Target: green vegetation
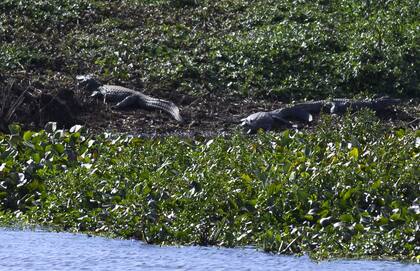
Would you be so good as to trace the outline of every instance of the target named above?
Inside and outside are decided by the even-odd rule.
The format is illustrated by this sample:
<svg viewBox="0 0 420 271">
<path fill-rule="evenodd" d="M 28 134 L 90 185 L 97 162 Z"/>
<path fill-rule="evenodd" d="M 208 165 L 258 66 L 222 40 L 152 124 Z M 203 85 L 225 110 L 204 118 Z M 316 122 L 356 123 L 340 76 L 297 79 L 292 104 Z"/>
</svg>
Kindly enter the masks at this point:
<svg viewBox="0 0 420 271">
<path fill-rule="evenodd" d="M 228 0 L 220 1 L 198 0 L 179 0 L 143 1 L 137 0 L 109 1 L 68 0 L 54 1 L 5 0 L 0 2 L 0 73 L 8 74 L 24 70 L 46 85 L 59 85 L 73 80 L 76 74 L 95 73 L 104 78 L 115 78 L 137 84 L 141 81 L 151 89 L 175 89 L 179 92 L 194 94 L 217 93 L 225 95 L 274 95 L 285 98 L 340 96 L 352 96 L 360 93 L 372 95 L 377 93 L 401 96 L 419 95 L 419 3 L 414 0 L 382 1 L 327 1 L 287 0 L 283 1 L 263 0 Z M 57 73 L 61 74 L 61 83 L 53 82 Z"/>
<path fill-rule="evenodd" d="M 23 131 L 20 125 L 9 125 L 10 134 L 0 134 L 0 224 L 25 223 L 56 227 L 61 230 L 84 231 L 139 239 L 151 243 L 237 246 L 251 244 L 276 253 L 307 253 L 316 258 L 341 257 L 366 257 L 420 260 L 419 236 L 420 194 L 420 132 L 409 129 L 393 129 L 380 124 L 369 110 L 339 120 L 325 115 L 313 132 L 260 133 L 254 136 L 246 136 L 238 132 L 228 137 L 179 139 L 175 137 L 144 139 L 106 134 L 94 136 L 78 125 L 67 131 L 58 129 L 51 123 L 42 131 Z M 74 78 L 78 74 L 95 73 L 102 79 L 130 82 L 134 86 L 145 85 L 148 91 L 161 89 L 203 97 L 210 93 L 219 96 L 277 97 L 284 101 L 297 98 L 322 98 L 330 96 L 372 96 L 379 93 L 397 97 L 419 97 L 419 67 L 419 2 L 412 0 L 380 1 L 346 0 L 342 1 L 272 0 L 132 0 L 112 1 L 64 0 L 56 1 L 2 0 L 0 4 L 0 80 L 0 101 L 1 131 L 6 128 L 26 100 L 25 91 L 52 93 L 66 88 L 77 94 Z M 13 90 L 14 79 L 25 81 L 20 92 Z"/>
<path fill-rule="evenodd" d="M 418 245 L 420 172 L 420 131 L 385 128 L 369 110 L 340 120 L 324 115 L 322 124 L 311 134 L 287 130 L 281 133 L 261 133 L 254 136 L 246 136 L 238 133 L 226 138 L 221 136 L 211 139 L 182 139 L 171 137 L 151 140 L 124 136 L 115 137 L 108 134 L 93 137 L 78 125 L 69 131 L 57 130 L 53 124 L 40 132 L 22 131 L 18 125 L 10 125 L 11 135 L 0 135 L 0 223 L 5 224 L 18 221 L 73 231 L 86 231 L 140 239 L 151 243 L 216 245 L 231 246 L 254 244 L 268 251 L 283 253 L 308 253 L 314 257 L 360 257 L 418 259 L 420 254 Z"/>
</svg>

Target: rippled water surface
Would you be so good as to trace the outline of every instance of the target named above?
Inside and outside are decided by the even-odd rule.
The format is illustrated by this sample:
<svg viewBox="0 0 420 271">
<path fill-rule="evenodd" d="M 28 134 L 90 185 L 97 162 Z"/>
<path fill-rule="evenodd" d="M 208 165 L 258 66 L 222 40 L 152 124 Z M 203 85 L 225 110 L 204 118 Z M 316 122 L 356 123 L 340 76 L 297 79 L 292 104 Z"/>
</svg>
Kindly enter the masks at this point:
<svg viewBox="0 0 420 271">
<path fill-rule="evenodd" d="M 149 245 L 136 241 L 109 239 L 98 237 L 89 237 L 81 234 L 59 233 L 40 231 L 16 231 L 5 229 L 0 229 L 0 270 L 128 270 L 332 270 L 336 271 L 341 270 L 420 270 L 420 265 L 385 261 L 362 261 L 344 260 L 314 263 L 307 257 L 280 256 L 259 252 L 252 248 L 234 249 L 207 247 L 162 247 Z"/>
</svg>

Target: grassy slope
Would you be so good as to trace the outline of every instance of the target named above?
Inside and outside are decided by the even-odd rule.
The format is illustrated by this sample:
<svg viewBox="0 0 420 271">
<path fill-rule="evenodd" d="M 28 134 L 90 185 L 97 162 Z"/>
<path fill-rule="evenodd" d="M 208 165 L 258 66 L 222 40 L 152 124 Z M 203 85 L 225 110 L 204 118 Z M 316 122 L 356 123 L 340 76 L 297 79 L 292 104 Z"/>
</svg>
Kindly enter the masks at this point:
<svg viewBox="0 0 420 271">
<path fill-rule="evenodd" d="M 236 0 L 216 1 L 194 0 L 156 1 L 109 1 L 63 0 L 57 4 L 47 1 L 23 1 L 7 0 L 0 3 L 0 36 L 3 41 L 0 45 L 0 70 L 12 74 L 24 68 L 28 74 L 41 74 L 41 79 L 46 85 L 63 83 L 52 82 L 52 78 L 58 78 L 62 81 L 72 82 L 76 74 L 95 73 L 104 78 L 112 77 L 130 81 L 134 86 L 143 83 L 150 89 L 163 88 L 191 94 L 217 93 L 224 95 L 237 94 L 251 96 L 273 94 L 284 98 L 297 97 L 350 96 L 360 94 L 419 95 L 419 26 L 417 18 L 419 7 L 418 2 L 413 0 L 390 1 L 367 4 L 363 1 L 256 1 Z"/>
</svg>

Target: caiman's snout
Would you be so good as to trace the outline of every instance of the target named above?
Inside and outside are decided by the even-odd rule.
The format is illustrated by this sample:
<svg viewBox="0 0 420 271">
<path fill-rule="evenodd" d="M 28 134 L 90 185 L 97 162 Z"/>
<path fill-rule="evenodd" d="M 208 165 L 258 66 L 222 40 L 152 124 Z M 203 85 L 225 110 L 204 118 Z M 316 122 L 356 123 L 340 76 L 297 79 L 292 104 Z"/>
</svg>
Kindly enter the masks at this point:
<svg viewBox="0 0 420 271">
<path fill-rule="evenodd" d="M 249 134 L 250 132 L 251 134 L 250 124 L 250 120 L 249 122 L 248 118 L 244 118 L 239 121 L 241 121 L 240 126 L 243 127 L 244 131 Z"/>
<path fill-rule="evenodd" d="M 78 86 L 84 87 L 88 81 L 89 80 L 93 79 L 94 78 L 90 75 L 77 75 L 76 78 Z"/>
<path fill-rule="evenodd" d="M 101 85 L 94 77 L 95 76 L 88 74 L 90 75 L 77 75 L 76 78 L 78 87 L 83 88 L 89 91 L 94 91 L 98 89 Z"/>
<path fill-rule="evenodd" d="M 257 112 L 245 118 L 241 119 L 242 124 L 240 124 L 248 134 L 253 133 L 255 133 L 258 129 L 269 130 L 271 129 L 273 121 L 273 119 L 270 113 L 268 112 Z"/>
</svg>

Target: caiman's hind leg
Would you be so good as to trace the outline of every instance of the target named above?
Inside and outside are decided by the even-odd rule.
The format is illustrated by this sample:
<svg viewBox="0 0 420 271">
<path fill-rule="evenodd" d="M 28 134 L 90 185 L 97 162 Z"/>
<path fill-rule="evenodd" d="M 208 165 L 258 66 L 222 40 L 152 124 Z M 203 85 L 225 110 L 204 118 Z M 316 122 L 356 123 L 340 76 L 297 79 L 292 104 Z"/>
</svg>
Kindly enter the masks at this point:
<svg viewBox="0 0 420 271">
<path fill-rule="evenodd" d="M 121 110 L 119 109 L 124 109 L 128 107 L 134 106 L 138 104 L 138 99 L 137 95 L 131 95 L 124 98 L 120 103 L 119 101 L 116 105 L 112 106 L 112 109 Z"/>
<path fill-rule="evenodd" d="M 290 107 L 288 108 L 284 108 L 277 110 L 271 112 L 275 113 L 280 116 L 284 119 L 288 121 L 289 120 L 296 120 L 304 122 L 308 122 L 308 123 L 313 121 L 313 115 L 306 111 L 306 110 L 294 107 Z"/>
<path fill-rule="evenodd" d="M 291 107 L 292 108 L 284 108 L 277 110 L 272 111 L 273 115 L 273 127 L 280 128 L 281 126 L 285 126 L 289 128 L 295 127 L 299 127 L 292 123 L 291 120 L 295 120 L 310 123 L 313 119 L 313 118 L 311 114 L 303 109 Z"/>
<path fill-rule="evenodd" d="M 274 113 L 274 114 L 270 115 L 272 116 L 273 123 L 272 121 L 272 126 L 276 128 L 280 128 L 281 126 L 292 127 L 292 125 L 290 121 L 289 121 L 279 114 Z"/>
</svg>

